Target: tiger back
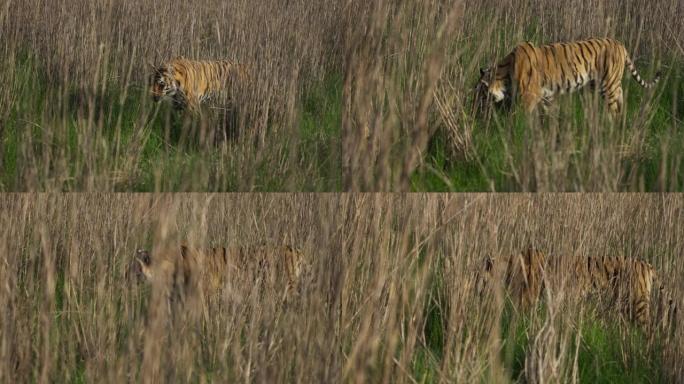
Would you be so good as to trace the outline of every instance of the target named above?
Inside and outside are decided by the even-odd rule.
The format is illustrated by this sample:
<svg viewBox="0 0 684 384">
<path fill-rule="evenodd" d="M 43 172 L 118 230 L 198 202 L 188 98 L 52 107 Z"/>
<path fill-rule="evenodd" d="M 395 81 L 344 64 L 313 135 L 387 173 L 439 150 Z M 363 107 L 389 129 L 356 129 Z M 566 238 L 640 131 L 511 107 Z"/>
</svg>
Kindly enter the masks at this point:
<svg viewBox="0 0 684 384">
<path fill-rule="evenodd" d="M 491 102 L 500 103 L 505 100 L 520 99 L 526 112 L 531 113 L 540 103 L 545 107 L 549 105 L 557 95 L 573 92 L 589 84 L 595 85 L 605 100 L 610 111 L 615 116 L 623 110 L 623 90 L 621 84 L 625 66 L 629 69 L 634 79 L 644 88 L 652 88 L 659 80 L 661 72 L 657 72 L 653 82 L 646 82 L 640 76 L 623 44 L 613 39 L 605 38 L 536 46 L 528 42 L 519 44 L 500 62 L 494 68 L 484 68 L 480 70 L 480 77 L 475 90 L 474 109 L 481 111 L 487 107 Z"/>
</svg>

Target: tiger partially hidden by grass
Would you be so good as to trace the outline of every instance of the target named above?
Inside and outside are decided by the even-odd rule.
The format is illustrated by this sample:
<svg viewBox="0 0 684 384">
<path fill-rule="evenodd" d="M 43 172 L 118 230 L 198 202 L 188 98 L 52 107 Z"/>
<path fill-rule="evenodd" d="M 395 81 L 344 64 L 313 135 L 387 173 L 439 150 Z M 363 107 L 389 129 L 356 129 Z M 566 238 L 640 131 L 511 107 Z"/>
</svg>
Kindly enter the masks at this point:
<svg viewBox="0 0 684 384">
<path fill-rule="evenodd" d="M 303 252 L 288 245 L 272 245 L 261 244 L 241 246 L 210 248 L 196 248 L 183 245 L 176 247 L 157 249 L 153 252 L 142 249 L 137 250 L 134 259 L 129 266 L 129 276 L 146 281 L 154 286 L 164 288 L 168 297 L 184 299 L 190 297 L 205 299 L 220 293 L 228 286 L 236 288 L 257 286 L 262 290 L 286 299 L 297 292 L 303 268 Z"/>
<path fill-rule="evenodd" d="M 585 294 L 591 294 L 608 299 L 608 304 L 621 312 L 644 329 L 649 330 L 652 326 L 652 318 L 656 319 L 657 325 L 662 328 L 668 328 L 673 325 L 677 309 L 673 299 L 660 280 L 654 267 L 649 263 L 640 259 L 621 257 L 601 257 L 591 256 L 575 262 L 572 283 L 576 282 Z M 652 298 L 657 298 L 654 304 Z M 656 290 L 652 289 L 656 285 Z"/>
<path fill-rule="evenodd" d="M 480 77 L 475 90 L 474 107 L 475 111 L 482 111 L 488 107 L 492 100 L 497 104 L 506 100 L 510 103 L 519 97 L 527 114 L 534 111 L 540 103 L 546 108 L 556 95 L 573 92 L 589 84 L 597 87 L 605 100 L 612 115 L 618 115 L 623 109 L 623 91 L 621 83 L 626 65 L 635 79 L 643 88 L 650 88 L 656 85 L 660 77 L 659 71 L 652 82 L 645 82 L 638 73 L 624 45 L 618 41 L 606 38 L 536 46 L 528 42 L 519 44 L 500 62 L 493 68 L 484 68 L 480 70 Z"/>
<path fill-rule="evenodd" d="M 623 314 L 647 331 L 652 329 L 651 319 L 655 317 L 661 330 L 674 326 L 677 309 L 676 304 L 662 283 L 658 284 L 658 289 L 654 292 L 653 287 L 658 280 L 656 271 L 650 263 L 639 259 L 620 257 L 599 257 L 591 256 L 573 261 L 573 267 L 566 284 L 576 286 L 583 297 L 596 296 L 608 299 L 608 307 Z M 550 281 L 549 273 L 562 273 L 562 271 L 552 271 L 543 252 L 529 247 L 523 252 L 505 257 L 501 260 L 490 258 L 486 259 L 484 265 L 484 276 L 489 280 L 495 278 L 504 282 L 507 291 L 513 302 L 525 311 L 530 309 L 536 305 Z M 655 295 L 657 301 L 654 309 L 651 301 Z"/>
<path fill-rule="evenodd" d="M 199 106 L 213 95 L 229 88 L 232 81 L 244 81 L 248 76 L 245 65 L 226 60 L 206 61 L 177 58 L 158 66 L 153 66 L 153 73 L 150 81 L 151 85 L 151 94 L 155 102 L 166 99 L 170 100 L 176 109 L 188 109 L 192 112 L 199 112 Z"/>
<path fill-rule="evenodd" d="M 500 259 L 489 257 L 485 260 L 484 270 L 484 274 L 479 274 L 478 278 L 481 291 L 492 279 L 503 282 L 512 300 L 524 311 L 528 310 L 534 306 L 538 301 L 544 287 L 544 278 L 546 263 L 546 257 L 544 253 L 532 248 L 528 248 L 519 253 L 508 255 Z"/>
</svg>

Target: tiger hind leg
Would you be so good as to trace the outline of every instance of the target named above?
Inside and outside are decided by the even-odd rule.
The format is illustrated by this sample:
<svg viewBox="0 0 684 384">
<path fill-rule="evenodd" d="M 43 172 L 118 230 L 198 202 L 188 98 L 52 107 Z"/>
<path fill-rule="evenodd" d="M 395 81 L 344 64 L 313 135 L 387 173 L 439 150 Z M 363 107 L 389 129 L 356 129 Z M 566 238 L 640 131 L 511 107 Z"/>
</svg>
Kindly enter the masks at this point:
<svg viewBox="0 0 684 384">
<path fill-rule="evenodd" d="M 648 332 L 650 329 L 650 312 L 650 300 L 645 298 L 641 298 L 633 303 L 632 312 L 633 310 L 634 319 L 639 326 L 643 329 Z"/>
<path fill-rule="evenodd" d="M 608 91 L 602 93 L 605 100 L 608 106 L 610 112 L 613 117 L 617 116 L 621 114 L 623 110 L 623 104 L 624 104 L 622 87 L 618 85 L 618 86 Z"/>
</svg>

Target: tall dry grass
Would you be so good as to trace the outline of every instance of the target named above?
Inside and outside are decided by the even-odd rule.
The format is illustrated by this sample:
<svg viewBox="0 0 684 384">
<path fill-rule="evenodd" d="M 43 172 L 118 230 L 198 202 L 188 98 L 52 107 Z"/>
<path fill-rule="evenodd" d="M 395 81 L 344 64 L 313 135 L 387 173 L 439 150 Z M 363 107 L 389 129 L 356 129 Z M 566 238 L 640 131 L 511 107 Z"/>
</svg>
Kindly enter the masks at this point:
<svg viewBox="0 0 684 384">
<path fill-rule="evenodd" d="M 98 1 L 62 0 L 48 2 L 7 0 L 0 9 L 0 117 L 4 190 L 329 190 L 402 190 L 430 188 L 416 181 L 416 173 L 440 180 L 445 189 L 564 190 L 596 191 L 681 189 L 682 135 L 681 63 L 684 59 L 683 3 L 673 0 L 592 3 L 541 1 L 381 0 L 370 3 L 346 1 L 197 1 L 181 4 L 123 0 Z M 566 108 L 540 126 L 503 112 L 491 120 L 474 117 L 469 109 L 479 67 L 493 64 L 523 39 L 541 43 L 608 35 L 623 41 L 647 79 L 657 67 L 664 69 L 665 79 L 654 93 L 643 93 L 628 85 L 628 118 L 614 124 L 604 121 L 601 102 L 590 97 L 561 99 Z M 150 64 L 178 56 L 209 59 L 227 58 L 248 64 L 252 70 L 251 80 L 232 89 L 234 103 L 214 102 L 206 120 L 182 119 L 165 108 L 155 109 L 144 91 Z M 481 174 L 474 188 L 449 170 L 455 165 Z M 303 128 L 306 110 L 313 114 L 306 134 Z"/>
<path fill-rule="evenodd" d="M 683 378 L 682 354 L 684 342 L 681 326 L 666 340 L 660 336 L 651 342 L 628 322 L 597 310 L 594 300 L 581 298 L 563 268 L 554 278 L 553 288 L 534 313 L 518 316 L 499 287 L 489 296 L 476 295 L 476 275 L 486 256 L 501 256 L 532 244 L 548 253 L 550 261 L 563 266 L 579 257 L 605 255 L 640 257 L 652 262 L 680 307 L 684 304 L 682 248 L 683 200 L 678 196 L 620 195 L 584 196 L 405 195 L 100 195 L 5 195 L 0 198 L 0 269 L 2 314 L 0 318 L 0 381 L 197 382 L 470 382 L 474 381 L 593 382 L 598 379 L 676 381 Z M 137 248 L 176 244 L 180 239 L 207 246 L 236 245 L 265 241 L 293 243 L 303 249 L 310 269 L 297 297 L 284 303 L 277 294 L 261 292 L 256 284 L 228 285 L 223 294 L 196 306 L 177 306 L 170 312 L 159 306 L 153 286 L 137 285 L 122 277 Z"/>
</svg>

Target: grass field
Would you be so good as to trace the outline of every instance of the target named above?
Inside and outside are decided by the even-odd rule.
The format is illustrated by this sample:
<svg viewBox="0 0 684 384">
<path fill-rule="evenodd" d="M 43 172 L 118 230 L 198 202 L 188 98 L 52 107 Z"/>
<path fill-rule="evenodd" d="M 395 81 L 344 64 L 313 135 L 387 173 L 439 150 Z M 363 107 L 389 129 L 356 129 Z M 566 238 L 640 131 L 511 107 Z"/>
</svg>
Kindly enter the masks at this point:
<svg viewBox="0 0 684 384">
<path fill-rule="evenodd" d="M 476 275 L 487 255 L 498 257 L 517 251 L 530 244 L 546 251 L 550 261 L 566 267 L 575 258 L 602 255 L 621 255 L 649 260 L 681 309 L 683 302 L 684 201 L 678 196 L 614 195 L 503 196 L 489 195 L 380 195 L 284 194 L 183 195 L 44 194 L 0 196 L 0 306 L 0 382 L 14 382 L 408 382 L 678 382 L 684 377 L 684 330 L 678 326 L 669 337 L 659 332 L 649 342 L 649 335 L 616 313 L 601 310 L 595 299 L 581 297 L 563 269 L 554 278 L 553 288 L 532 313 L 519 313 L 499 288 L 484 297 L 476 293 Z M 260 284 L 228 284 L 220 295 L 193 304 L 165 306 L 154 300 L 156 286 L 139 285 L 123 276 L 137 249 L 174 244 L 181 241 L 201 246 L 247 245 L 257 243 L 292 244 L 304 250 L 307 268 L 294 299 L 283 302 L 278 292 L 263 291 Z"/>
<path fill-rule="evenodd" d="M 683 6 L 675 0 L 621 2 L 612 0 L 598 6 L 579 3 L 559 6 L 555 0 L 511 4 L 503 1 L 377 1 L 369 4 L 324 0 L 313 5 L 303 2 L 203 0 L 181 5 L 148 1 L 112 0 L 108 1 L 64 0 L 49 2 L 8 0 L 0 8 L 0 157 L 0 189 L 7 191 L 352 191 L 682 191 L 683 137 L 682 133 L 684 40 Z M 591 37 L 611 36 L 624 42 L 646 80 L 659 68 L 665 78 L 653 93 L 642 92 L 629 77 L 623 80 L 627 93 L 627 116 L 613 124 L 606 121 L 601 103 L 587 93 L 560 98 L 560 110 L 540 124 L 528 121 L 520 112 L 497 112 L 492 120 L 473 116 L 470 107 L 479 67 L 491 65 L 524 39 L 541 44 Z M 231 89 L 232 103 L 223 94 L 204 108 L 204 119 L 192 118 L 151 102 L 147 89 L 150 66 L 180 55 L 192 58 L 227 58 L 249 65 L 252 73 L 250 80 Z"/>
<path fill-rule="evenodd" d="M 350 113 L 343 122 L 344 148 L 355 148 L 344 152 L 344 185 L 356 190 L 485 191 L 665 191 L 682 189 L 682 99 L 682 64 L 684 56 L 681 19 L 684 9 L 680 2 L 664 1 L 605 2 L 600 5 L 577 2 L 544 1 L 515 3 L 505 1 L 402 3 L 394 9 L 384 1 L 373 12 L 364 36 L 362 32 L 347 64 L 349 90 L 345 97 Z M 478 68 L 490 66 L 510 52 L 522 40 L 539 44 L 595 37 L 614 37 L 624 43 L 645 78 L 651 79 L 657 67 L 664 71 L 665 79 L 653 93 L 642 92 L 628 76 L 623 80 L 627 101 L 626 116 L 612 124 L 606 119 L 602 103 L 589 92 L 558 98 L 560 110 L 553 112 L 541 125 L 536 118 L 529 122 L 517 108 L 512 111 L 497 111 L 490 120 L 472 115 L 472 95 L 479 73 Z M 372 135 L 367 141 L 360 128 L 366 128 Z"/>
<path fill-rule="evenodd" d="M 275 2 L 267 3 L 202 1 L 186 5 L 131 1 L 92 2 L 79 0 L 63 2 L 8 2 L 0 8 L 0 79 L 7 84 L 0 98 L 0 189 L 8 191 L 42 190 L 47 191 L 328 191 L 341 189 L 341 144 L 340 135 L 341 73 L 329 51 L 339 44 L 335 39 L 336 31 L 320 34 L 333 26 L 335 7 L 320 7 L 319 12 L 304 3 L 292 6 Z M 152 64 L 158 65 L 176 55 L 202 59 L 232 59 L 250 67 L 250 81 L 221 94 L 203 108 L 202 117 L 176 112 L 168 104 L 154 105 L 147 88 Z"/>
</svg>

